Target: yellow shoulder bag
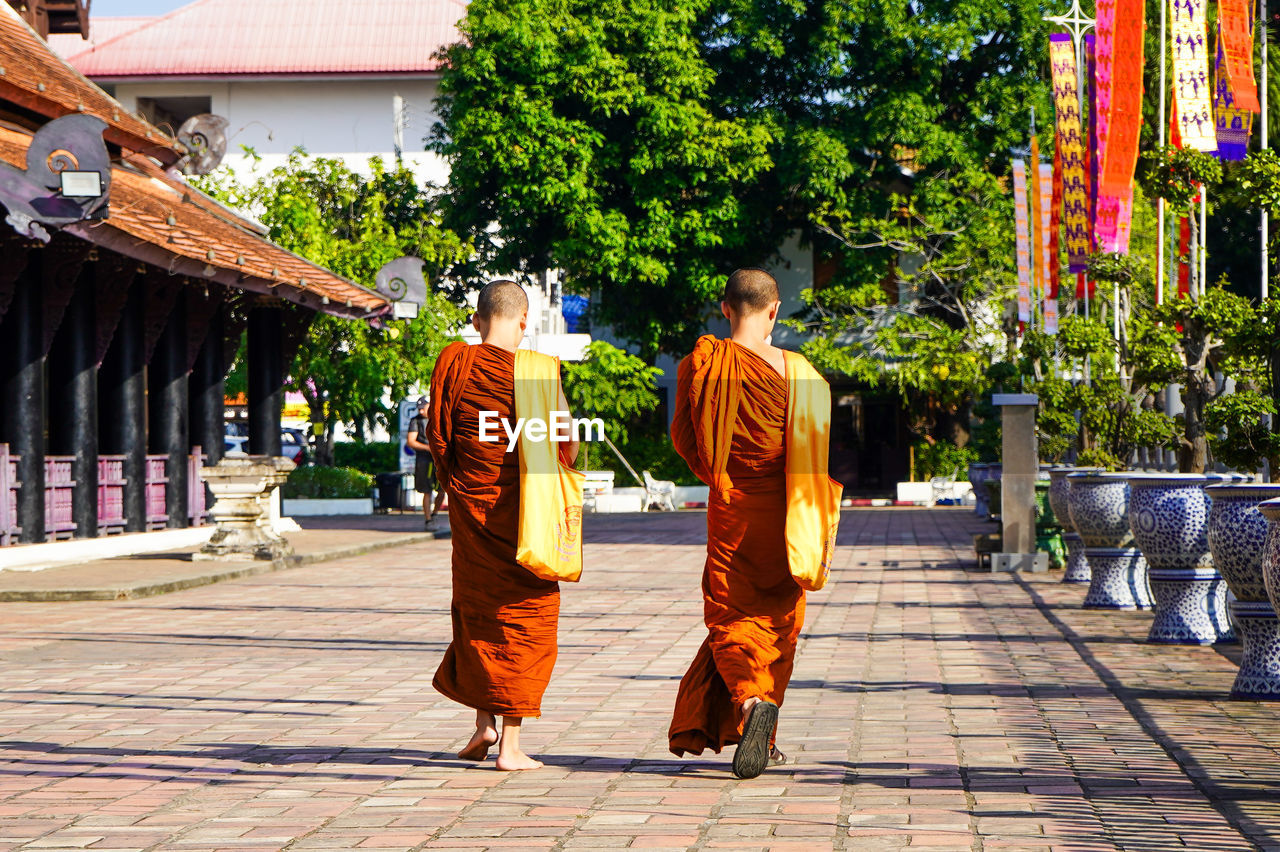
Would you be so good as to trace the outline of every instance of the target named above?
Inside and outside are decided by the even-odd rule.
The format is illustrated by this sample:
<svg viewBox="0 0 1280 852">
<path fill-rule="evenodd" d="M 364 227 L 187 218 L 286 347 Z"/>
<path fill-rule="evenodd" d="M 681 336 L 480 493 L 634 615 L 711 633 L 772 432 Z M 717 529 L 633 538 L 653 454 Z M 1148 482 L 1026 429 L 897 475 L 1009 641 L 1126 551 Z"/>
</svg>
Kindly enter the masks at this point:
<svg viewBox="0 0 1280 852">
<path fill-rule="evenodd" d="M 828 476 L 831 405 L 830 389 L 825 380 L 802 355 L 787 351 L 785 357 L 787 366 L 788 392 L 786 419 L 786 479 L 787 501 L 785 532 L 790 571 L 799 585 L 806 590 L 815 591 L 823 588 L 829 576 L 839 522 L 842 485 Z"/>
<path fill-rule="evenodd" d="M 559 402 L 560 379 L 558 359 L 528 350 L 517 350 L 515 362 L 515 415 L 527 424 L 532 419 L 540 419 L 549 426 L 546 440 L 531 440 L 527 427 L 521 431 L 518 445 L 520 498 L 517 561 L 535 575 L 545 580 L 577 582 L 582 571 L 582 547 L 581 534 L 584 474 L 564 465 L 559 459 L 558 444 L 550 440 L 552 414 Z"/>
</svg>

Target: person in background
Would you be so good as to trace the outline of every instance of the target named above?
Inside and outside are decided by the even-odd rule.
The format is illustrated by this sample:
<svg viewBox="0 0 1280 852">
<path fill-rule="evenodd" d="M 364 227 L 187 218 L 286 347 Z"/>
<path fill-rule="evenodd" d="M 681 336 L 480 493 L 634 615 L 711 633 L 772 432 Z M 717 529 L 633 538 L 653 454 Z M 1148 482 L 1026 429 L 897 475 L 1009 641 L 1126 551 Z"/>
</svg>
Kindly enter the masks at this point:
<svg viewBox="0 0 1280 852">
<path fill-rule="evenodd" d="M 426 396 L 418 398 L 417 414 L 410 419 L 405 443 L 415 452 L 415 490 L 423 495 L 424 523 L 427 530 L 432 529 L 436 514 L 439 510 L 445 495 L 443 490 L 437 491 L 434 464 L 430 450 L 428 427 L 428 414 L 429 400 Z"/>
</svg>

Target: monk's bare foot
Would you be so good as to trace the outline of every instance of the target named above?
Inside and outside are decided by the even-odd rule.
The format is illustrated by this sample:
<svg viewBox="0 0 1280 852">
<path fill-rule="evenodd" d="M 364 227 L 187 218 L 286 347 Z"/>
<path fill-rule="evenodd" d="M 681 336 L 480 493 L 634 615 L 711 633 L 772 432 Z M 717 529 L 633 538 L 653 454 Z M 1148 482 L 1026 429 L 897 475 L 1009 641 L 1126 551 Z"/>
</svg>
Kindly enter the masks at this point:
<svg viewBox="0 0 1280 852">
<path fill-rule="evenodd" d="M 496 718 L 490 714 L 478 710 L 476 721 L 476 731 L 466 746 L 458 752 L 458 757 L 465 760 L 481 761 L 487 758 L 489 749 L 495 745 L 499 739 L 496 723 Z"/>
<path fill-rule="evenodd" d="M 499 771 L 511 771 L 530 770 L 543 767 L 543 763 L 530 757 L 521 751 L 511 755 L 499 754 L 496 764 Z"/>
<path fill-rule="evenodd" d="M 465 760 L 476 761 L 482 761 L 486 759 L 490 748 L 497 744 L 498 738 L 497 731 L 491 728 L 485 731 L 477 731 L 465 747 L 458 752 L 458 757 Z"/>
</svg>

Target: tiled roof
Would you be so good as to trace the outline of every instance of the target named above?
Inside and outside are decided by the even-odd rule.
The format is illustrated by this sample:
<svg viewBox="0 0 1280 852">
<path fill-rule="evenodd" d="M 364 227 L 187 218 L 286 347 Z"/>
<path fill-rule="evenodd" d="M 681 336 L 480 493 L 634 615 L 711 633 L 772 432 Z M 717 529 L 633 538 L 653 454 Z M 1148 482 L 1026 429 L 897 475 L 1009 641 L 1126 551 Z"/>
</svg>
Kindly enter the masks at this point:
<svg viewBox="0 0 1280 852">
<path fill-rule="evenodd" d="M 0 1 L 0 100 L 8 101 L 49 118 L 82 112 L 102 117 L 110 125 L 104 135 L 108 141 L 155 158 L 168 165 L 177 161 L 185 151 L 181 145 L 157 128 L 124 110 L 116 101 L 53 54 L 45 43 L 29 28 L 8 3 Z"/>
<path fill-rule="evenodd" d="M 68 44 L 66 56 L 82 73 L 95 78 L 115 78 L 167 76 L 338 74 L 413 74 L 437 71 L 438 63 L 432 56 L 440 48 L 461 39 L 455 24 L 466 14 L 462 0 L 197 0 L 166 15 L 141 21 L 108 39 L 96 38 L 82 50 Z M 92 19 L 91 29 L 99 25 L 100 19 Z"/>
<path fill-rule="evenodd" d="M 65 230 L 114 251 L 181 275 L 209 278 L 240 289 L 270 294 L 316 310 L 339 315 L 366 317 L 383 313 L 389 305 L 383 297 L 293 254 L 242 228 L 233 213 L 220 214 L 217 203 L 171 177 L 163 180 L 122 166 L 115 166 L 111 174 L 109 219 L 67 226 Z M 23 168 L 31 135 L 0 126 L 0 159 Z"/>
</svg>

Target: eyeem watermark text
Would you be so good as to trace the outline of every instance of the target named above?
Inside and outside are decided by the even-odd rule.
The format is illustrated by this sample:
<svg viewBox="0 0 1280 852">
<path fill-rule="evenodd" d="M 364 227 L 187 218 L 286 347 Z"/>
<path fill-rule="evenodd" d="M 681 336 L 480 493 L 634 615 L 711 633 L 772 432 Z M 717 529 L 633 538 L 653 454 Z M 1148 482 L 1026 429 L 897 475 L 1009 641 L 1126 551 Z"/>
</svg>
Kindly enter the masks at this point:
<svg viewBox="0 0 1280 852">
<path fill-rule="evenodd" d="M 550 421 L 539 418 L 517 418 L 514 424 L 495 411 L 480 411 L 479 416 L 479 440 L 483 442 L 500 442 L 505 434 L 507 442 L 507 452 L 512 452 L 517 445 L 521 435 L 535 442 L 603 441 L 605 434 L 605 424 L 601 418 L 573 418 L 568 411 L 552 411 Z"/>
</svg>

